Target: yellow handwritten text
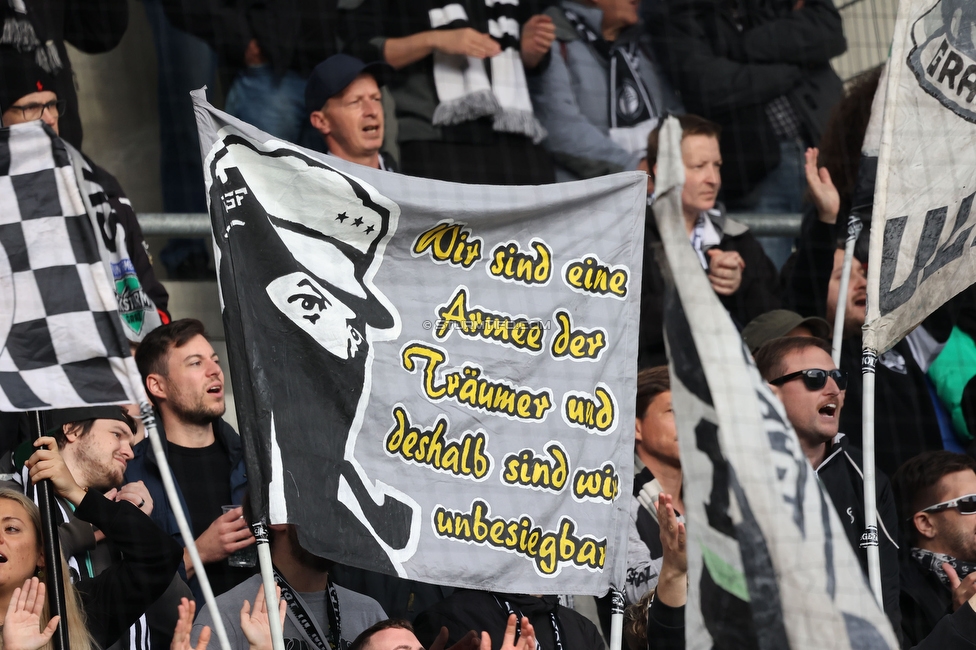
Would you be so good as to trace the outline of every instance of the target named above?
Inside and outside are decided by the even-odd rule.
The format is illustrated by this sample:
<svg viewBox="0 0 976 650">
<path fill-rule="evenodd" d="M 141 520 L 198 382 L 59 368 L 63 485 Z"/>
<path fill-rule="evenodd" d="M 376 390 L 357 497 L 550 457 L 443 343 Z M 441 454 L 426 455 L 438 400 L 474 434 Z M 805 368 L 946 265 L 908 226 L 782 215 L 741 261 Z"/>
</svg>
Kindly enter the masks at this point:
<svg viewBox="0 0 976 650">
<path fill-rule="evenodd" d="M 435 533 L 438 537 L 487 546 L 515 553 L 533 561 L 536 570 L 543 576 L 555 576 L 564 564 L 596 571 L 603 569 L 606 559 L 607 538 L 599 539 L 588 536 L 576 536 L 576 521 L 564 516 L 560 520 L 556 531 L 546 531 L 535 524 L 527 514 L 511 519 L 491 518 L 488 503 L 475 499 L 469 512 L 450 510 L 439 504 L 432 511 L 432 523 Z"/>
<path fill-rule="evenodd" d="M 553 407 L 551 390 L 545 388 L 538 390 L 514 385 L 504 381 L 494 381 L 483 375 L 482 369 L 475 364 L 467 363 L 460 368 L 439 370 L 447 359 L 447 352 L 420 342 L 411 342 L 401 350 L 402 367 L 411 373 L 418 369 L 417 360 L 426 362 L 422 371 L 424 392 L 430 400 L 452 399 L 458 403 L 483 412 L 526 421 L 544 421 L 548 413 Z"/>
</svg>

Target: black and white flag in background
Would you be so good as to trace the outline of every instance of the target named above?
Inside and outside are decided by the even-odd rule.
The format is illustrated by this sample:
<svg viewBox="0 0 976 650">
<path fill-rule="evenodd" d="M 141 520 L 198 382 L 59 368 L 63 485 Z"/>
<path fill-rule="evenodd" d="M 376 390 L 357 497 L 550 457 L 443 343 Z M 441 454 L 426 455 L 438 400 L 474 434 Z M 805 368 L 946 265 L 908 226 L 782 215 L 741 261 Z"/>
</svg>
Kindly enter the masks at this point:
<svg viewBox="0 0 976 650">
<path fill-rule="evenodd" d="M 969 0 L 904 0 L 900 3 L 891 58 L 872 107 L 871 126 L 866 136 L 865 151 L 869 156 L 875 148 L 872 141 L 880 140 L 868 269 L 868 298 L 863 347 L 883 353 L 942 304 L 976 281 L 976 213 L 973 209 L 976 189 L 976 51 L 973 38 L 976 27 L 976 5 Z"/>
<path fill-rule="evenodd" d="M 115 403 L 138 403 L 137 395 L 142 395 L 141 383 L 118 310 L 118 301 L 100 247 L 72 159 L 76 153 L 39 121 L 0 129 L 0 411 L 40 410 Z"/>
<path fill-rule="evenodd" d="M 775 650 L 790 648 L 895 649 L 898 643 L 888 620 L 872 597 L 838 515 L 803 452 L 781 404 L 762 379 L 729 316 L 713 292 L 684 231 L 680 198 L 684 177 L 678 120 L 669 117 L 661 133 L 654 212 L 669 267 L 664 274 L 673 278 L 665 303 L 665 322 L 674 412 L 681 454 L 688 538 L 689 592 L 686 613 L 687 646 L 690 650 L 741 647 Z"/>
</svg>

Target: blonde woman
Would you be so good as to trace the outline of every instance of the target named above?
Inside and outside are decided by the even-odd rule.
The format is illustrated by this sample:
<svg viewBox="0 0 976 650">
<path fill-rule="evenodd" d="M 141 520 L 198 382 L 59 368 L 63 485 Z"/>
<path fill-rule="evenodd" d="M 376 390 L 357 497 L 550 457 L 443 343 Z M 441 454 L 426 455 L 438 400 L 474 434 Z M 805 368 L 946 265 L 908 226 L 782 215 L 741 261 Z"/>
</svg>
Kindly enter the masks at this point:
<svg viewBox="0 0 976 650">
<path fill-rule="evenodd" d="M 96 491 L 79 487 L 64 463 L 53 437 L 41 437 L 33 444 L 37 449 L 25 463 L 32 483 L 49 478 L 56 494 L 70 503 L 76 517 L 91 524 L 115 545 L 123 558 L 93 579 L 74 585 L 64 585 L 70 650 L 94 650 L 111 646 L 169 586 L 182 558 L 182 548 L 132 503 L 111 501 Z M 60 621 L 47 612 L 44 586 L 38 578 L 45 568 L 42 531 L 39 512 L 34 503 L 21 493 L 8 489 L 0 489 L 0 612 L 5 612 L 1 650 L 38 650 L 49 647 L 50 638 Z"/>
</svg>

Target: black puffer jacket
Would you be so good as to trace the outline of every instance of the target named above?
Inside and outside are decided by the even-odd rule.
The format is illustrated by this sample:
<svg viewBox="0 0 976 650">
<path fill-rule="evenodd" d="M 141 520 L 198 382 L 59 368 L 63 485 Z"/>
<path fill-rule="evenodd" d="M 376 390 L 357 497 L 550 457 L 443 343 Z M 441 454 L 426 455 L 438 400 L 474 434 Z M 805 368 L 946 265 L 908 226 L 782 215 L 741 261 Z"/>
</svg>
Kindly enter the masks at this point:
<svg viewBox="0 0 976 650">
<path fill-rule="evenodd" d="M 842 83 L 829 64 L 830 59 L 847 50 L 840 15 L 830 0 L 740 0 L 737 4 L 729 0 L 663 0 L 648 4 L 644 14 L 662 65 L 676 89 L 680 92 L 687 111 L 718 122 L 723 128 L 721 143 L 723 159 L 723 195 L 732 200 L 753 188 L 779 161 L 778 142 L 765 111 L 765 104 L 778 97 L 787 96 L 803 127 L 809 144 L 818 143 L 830 111 L 842 94 Z"/>
</svg>

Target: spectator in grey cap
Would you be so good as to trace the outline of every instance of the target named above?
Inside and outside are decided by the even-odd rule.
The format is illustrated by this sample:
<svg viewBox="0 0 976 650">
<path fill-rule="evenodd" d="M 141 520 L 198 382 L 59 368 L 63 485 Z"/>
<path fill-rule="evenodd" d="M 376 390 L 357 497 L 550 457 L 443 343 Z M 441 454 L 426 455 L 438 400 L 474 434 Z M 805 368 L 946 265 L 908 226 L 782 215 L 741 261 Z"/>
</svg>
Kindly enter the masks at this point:
<svg viewBox="0 0 976 650">
<path fill-rule="evenodd" d="M 322 134 L 330 154 L 351 162 L 378 169 L 396 171 L 392 157 L 381 152 L 384 138 L 384 117 L 380 85 L 384 84 L 393 69 L 383 62 L 366 63 L 348 54 L 335 54 L 316 66 L 306 86 L 305 103 L 312 126 Z"/>
<path fill-rule="evenodd" d="M 831 328 L 827 321 L 818 317 L 804 317 L 793 311 L 782 309 L 776 309 L 761 314 L 748 323 L 742 332 L 742 337 L 751 352 L 755 353 L 761 346 L 772 339 L 790 336 L 802 336 L 818 338 L 830 342 Z"/>
</svg>

